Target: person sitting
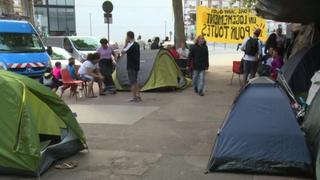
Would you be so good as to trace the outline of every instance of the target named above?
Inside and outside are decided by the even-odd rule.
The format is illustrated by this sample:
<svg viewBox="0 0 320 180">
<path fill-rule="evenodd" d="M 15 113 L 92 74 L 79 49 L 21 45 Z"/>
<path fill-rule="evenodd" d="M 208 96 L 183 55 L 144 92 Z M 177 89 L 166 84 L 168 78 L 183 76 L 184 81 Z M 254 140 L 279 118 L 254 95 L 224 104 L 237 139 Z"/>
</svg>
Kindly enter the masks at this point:
<svg viewBox="0 0 320 180">
<path fill-rule="evenodd" d="M 80 79 L 77 76 L 75 69 L 75 60 L 72 56 L 70 59 L 69 57 L 69 62 L 66 68 L 69 72 L 73 80 L 75 80 Z M 64 85 L 61 89 L 61 96 L 62 96 L 65 90 L 69 88 L 71 88 L 70 91 L 71 91 L 71 95 L 77 95 L 78 93 L 77 88 L 78 90 L 78 84 L 64 84 Z"/>
<path fill-rule="evenodd" d="M 71 57 L 70 59 L 69 57 L 69 62 L 67 66 L 67 68 L 72 78 L 75 80 L 79 79 L 77 76 L 75 68 L 75 58 Z"/>
<path fill-rule="evenodd" d="M 160 44 L 160 38 L 159 37 L 155 37 L 155 38 L 152 44 L 151 45 L 150 49 L 152 50 L 159 49 L 160 49 L 159 42 Z"/>
<path fill-rule="evenodd" d="M 106 95 L 103 91 L 102 85 L 103 81 L 103 77 L 100 72 L 99 67 L 99 63 L 100 55 L 97 53 L 90 54 L 92 53 L 88 54 L 87 59 L 80 67 L 78 71 L 78 73 L 80 77 L 80 79 L 89 83 L 88 86 L 88 97 L 92 98 L 96 97 L 93 92 L 93 83 L 96 82 L 98 83 L 99 89 L 99 93 L 101 96 Z"/>
<path fill-rule="evenodd" d="M 50 67 L 49 67 L 44 74 L 39 80 L 40 83 L 49 88 L 53 91 L 56 92 L 59 87 L 63 85 L 63 83 L 57 79 L 55 77 L 52 72 L 52 68 Z"/>
<path fill-rule="evenodd" d="M 189 53 L 189 49 L 186 48 L 186 46 L 185 42 L 181 42 L 180 46 L 177 50 L 177 51 L 179 55 L 179 60 L 177 62 L 178 65 L 182 71 L 184 75 L 188 75 L 187 66 L 188 59 Z"/>
<path fill-rule="evenodd" d="M 280 68 L 282 67 L 284 63 L 282 58 L 280 54 L 281 52 L 282 51 L 276 48 L 272 50 L 272 57 L 273 59 L 271 65 L 271 76 L 274 80 L 275 79 L 277 78 L 278 70 L 278 69 L 282 69 Z"/>
<path fill-rule="evenodd" d="M 272 59 L 273 48 L 269 48 L 266 52 L 266 53 L 261 59 L 261 64 L 259 65 L 258 72 L 259 76 L 265 76 L 270 77 L 271 75 L 271 69 L 273 58 Z"/>
<path fill-rule="evenodd" d="M 181 42 L 180 45 L 180 46 L 177 50 L 178 53 L 181 60 L 182 59 L 187 60 L 189 55 L 189 50 L 190 49 L 186 48 L 186 44 L 185 42 Z"/>
<path fill-rule="evenodd" d="M 53 69 L 53 74 L 56 79 L 60 80 L 62 78 L 61 75 L 61 62 L 57 61 L 55 64 L 55 67 Z"/>
<path fill-rule="evenodd" d="M 169 44 L 168 49 L 169 51 L 172 56 L 173 56 L 175 60 L 178 60 L 179 59 L 179 55 L 178 52 L 177 52 L 175 47 L 170 45 Z"/>
</svg>

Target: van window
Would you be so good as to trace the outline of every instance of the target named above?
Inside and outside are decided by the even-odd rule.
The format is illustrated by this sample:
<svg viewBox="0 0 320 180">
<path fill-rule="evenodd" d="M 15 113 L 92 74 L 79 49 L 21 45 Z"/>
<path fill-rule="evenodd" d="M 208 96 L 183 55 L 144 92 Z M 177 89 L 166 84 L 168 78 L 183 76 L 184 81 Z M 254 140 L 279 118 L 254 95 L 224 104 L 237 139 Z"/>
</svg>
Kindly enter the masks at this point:
<svg viewBox="0 0 320 180">
<path fill-rule="evenodd" d="M 59 48 L 52 47 L 53 53 L 51 57 L 52 60 L 69 60 L 67 59 L 71 58 L 71 56 L 66 50 Z"/>
<path fill-rule="evenodd" d="M 46 50 L 45 49 L 42 43 L 39 38 L 36 34 L 26 33 L 0 33 L 0 52 L 11 52 L 15 53 L 28 52 L 43 52 Z"/>
<path fill-rule="evenodd" d="M 68 38 L 64 38 L 64 50 L 65 48 L 68 52 L 73 53 L 72 50 L 73 52 L 73 48 L 71 43 L 69 39 Z"/>
<path fill-rule="evenodd" d="M 80 51 L 95 51 L 100 45 L 99 40 L 94 38 L 86 37 L 73 37 L 71 38 L 70 38 L 76 49 Z"/>
</svg>

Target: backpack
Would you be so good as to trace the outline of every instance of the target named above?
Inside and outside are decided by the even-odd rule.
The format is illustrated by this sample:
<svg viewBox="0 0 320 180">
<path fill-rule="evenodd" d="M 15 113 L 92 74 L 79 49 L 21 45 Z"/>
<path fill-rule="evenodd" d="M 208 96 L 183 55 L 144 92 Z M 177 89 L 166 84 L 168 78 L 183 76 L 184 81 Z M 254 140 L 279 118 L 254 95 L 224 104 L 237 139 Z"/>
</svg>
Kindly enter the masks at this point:
<svg viewBox="0 0 320 180">
<path fill-rule="evenodd" d="M 247 42 L 246 45 L 245 49 L 245 53 L 246 55 L 255 56 L 258 54 L 259 48 L 258 39 L 257 39 L 250 37 Z"/>
</svg>

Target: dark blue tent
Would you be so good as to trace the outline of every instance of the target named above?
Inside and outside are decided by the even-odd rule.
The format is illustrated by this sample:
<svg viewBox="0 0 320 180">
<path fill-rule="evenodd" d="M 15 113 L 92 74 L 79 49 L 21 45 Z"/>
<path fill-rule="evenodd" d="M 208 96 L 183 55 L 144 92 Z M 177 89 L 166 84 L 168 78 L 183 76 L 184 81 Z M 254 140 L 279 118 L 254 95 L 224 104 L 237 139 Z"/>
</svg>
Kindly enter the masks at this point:
<svg viewBox="0 0 320 180">
<path fill-rule="evenodd" d="M 217 138 L 207 167 L 209 172 L 217 171 L 234 172 L 260 173 L 267 174 L 294 175 L 310 175 L 312 171 L 312 165 L 308 148 L 302 132 L 300 129 L 290 104 L 290 101 L 285 92 L 277 83 L 265 77 L 261 77 L 254 80 L 245 87 L 235 101 L 230 111 L 226 117 L 223 127 L 219 130 Z"/>
</svg>

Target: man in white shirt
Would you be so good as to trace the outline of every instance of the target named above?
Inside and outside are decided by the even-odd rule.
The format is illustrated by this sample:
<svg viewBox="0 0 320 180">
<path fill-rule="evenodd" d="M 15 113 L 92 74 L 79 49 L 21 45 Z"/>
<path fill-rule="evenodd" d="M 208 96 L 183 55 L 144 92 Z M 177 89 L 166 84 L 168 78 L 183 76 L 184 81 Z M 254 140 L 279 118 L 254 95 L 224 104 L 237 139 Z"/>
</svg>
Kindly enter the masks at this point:
<svg viewBox="0 0 320 180">
<path fill-rule="evenodd" d="M 262 55 L 262 43 L 259 39 L 259 37 L 261 33 L 261 28 L 260 30 L 259 28 L 255 30 L 254 33 L 253 37 L 248 37 L 250 38 L 245 39 L 242 45 L 241 50 L 245 52 L 245 54 L 243 58 L 243 83 L 246 84 L 248 80 L 248 78 L 249 76 L 249 79 L 254 78 L 256 74 L 259 62 L 259 59 Z M 250 77 L 249 75 L 250 73 Z"/>
<path fill-rule="evenodd" d="M 142 39 L 141 35 L 139 35 L 137 39 L 137 43 L 139 44 L 140 48 L 140 50 L 146 50 L 146 44 Z"/>
</svg>

